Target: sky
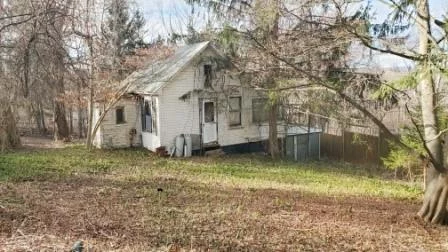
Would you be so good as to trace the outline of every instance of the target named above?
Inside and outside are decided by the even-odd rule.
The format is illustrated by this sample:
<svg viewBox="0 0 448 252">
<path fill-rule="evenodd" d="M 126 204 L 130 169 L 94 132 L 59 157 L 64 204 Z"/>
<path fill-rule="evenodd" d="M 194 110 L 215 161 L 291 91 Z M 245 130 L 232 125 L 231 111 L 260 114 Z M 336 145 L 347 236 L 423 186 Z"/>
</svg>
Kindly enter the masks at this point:
<svg viewBox="0 0 448 252">
<path fill-rule="evenodd" d="M 146 28 L 148 33 L 147 36 L 151 39 L 157 38 L 158 34 L 165 36 L 168 34 L 172 33 L 172 31 L 179 32 L 179 27 L 184 27 L 186 23 L 186 18 L 191 11 L 191 7 L 186 4 L 185 0 L 135 0 L 137 5 L 142 11 L 145 17 L 147 22 L 147 26 Z"/>
<path fill-rule="evenodd" d="M 374 58 L 374 64 L 380 67 L 393 68 L 407 68 L 412 66 L 412 63 L 397 56 L 382 54 Z M 429 0 L 430 4 L 430 10 L 432 14 L 433 14 L 435 18 L 439 18 L 448 13 L 448 0 Z M 377 21 L 380 22 L 384 20 L 390 12 L 390 7 L 383 3 L 385 1 L 377 0 L 373 0 L 372 3 L 374 4 L 375 12 L 377 17 Z"/>
<path fill-rule="evenodd" d="M 448 4 L 447 0 L 429 0 L 431 13 L 432 12 L 436 17 L 439 17 L 448 12 Z M 386 1 L 378 0 L 371 0 L 372 3 L 377 13 L 379 19 L 383 18 L 383 20 L 385 16 L 384 14 L 388 13 L 391 9 L 383 2 L 387 2 Z"/>
<path fill-rule="evenodd" d="M 179 32 L 185 28 L 192 10 L 190 6 L 185 3 L 185 0 L 135 0 L 138 8 L 141 9 L 147 21 L 146 29 L 147 31 L 147 37 L 149 40 L 157 38 L 158 35 L 166 36 L 174 31 L 175 32 Z M 378 55 L 373 57 L 373 61 L 368 63 L 374 66 L 386 68 L 408 68 L 411 64 L 411 63 L 397 57 L 389 55 Z M 376 21 L 380 22 L 385 19 L 391 10 L 384 2 L 383 0 L 370 0 L 373 6 L 376 16 Z M 439 18 L 443 15 L 448 13 L 448 0 L 429 0 L 431 12 L 434 14 L 434 17 Z M 205 11 L 199 12 L 196 10 L 193 16 L 193 23 L 197 26 L 203 26 L 207 17 L 207 12 Z M 365 56 L 363 54 L 360 58 Z"/>
</svg>

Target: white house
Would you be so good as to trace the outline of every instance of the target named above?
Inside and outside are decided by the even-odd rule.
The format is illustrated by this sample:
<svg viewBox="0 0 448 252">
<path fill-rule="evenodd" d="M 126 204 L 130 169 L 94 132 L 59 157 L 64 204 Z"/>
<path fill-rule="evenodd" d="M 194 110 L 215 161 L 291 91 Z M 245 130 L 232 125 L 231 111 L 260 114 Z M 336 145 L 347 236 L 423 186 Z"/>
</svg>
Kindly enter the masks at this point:
<svg viewBox="0 0 448 252">
<path fill-rule="evenodd" d="M 268 132 L 266 107 L 267 101 L 266 96 L 241 82 L 238 76 L 232 75 L 224 57 L 208 42 L 203 42 L 182 47 L 177 50 L 174 55 L 163 61 L 149 66 L 142 70 L 131 74 L 124 82 L 130 85 L 128 94 L 117 103 L 114 109 L 109 110 L 96 135 L 94 143 L 98 147 L 102 148 L 140 146 L 154 151 L 161 146 L 170 151 L 174 144 L 176 136 L 187 134 L 193 138 L 193 150 L 211 147 L 219 147 L 226 151 L 234 152 L 254 150 L 262 147 L 260 143 L 268 138 Z M 279 138 L 283 136 L 286 129 L 279 127 Z M 100 115 L 100 106 L 98 104 L 95 119 Z"/>
</svg>

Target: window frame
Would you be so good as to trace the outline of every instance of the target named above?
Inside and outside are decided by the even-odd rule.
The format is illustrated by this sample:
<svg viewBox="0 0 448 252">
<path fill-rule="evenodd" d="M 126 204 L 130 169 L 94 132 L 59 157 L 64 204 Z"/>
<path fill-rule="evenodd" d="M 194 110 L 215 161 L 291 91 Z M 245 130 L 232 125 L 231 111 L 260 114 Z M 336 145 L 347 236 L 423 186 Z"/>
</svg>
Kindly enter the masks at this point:
<svg viewBox="0 0 448 252">
<path fill-rule="evenodd" d="M 234 97 L 229 97 L 229 104 L 228 108 L 229 116 L 229 122 L 228 122 L 230 127 L 235 127 L 242 126 L 242 96 L 232 96 Z M 230 120 L 230 113 L 238 113 L 239 115 L 239 123 L 232 123 Z M 238 99 L 239 108 L 237 109 L 232 109 L 230 103 L 231 105 L 230 99 Z"/>
<path fill-rule="evenodd" d="M 262 97 L 258 98 L 253 98 L 252 101 L 252 122 L 255 123 L 262 124 L 260 123 L 265 123 L 269 121 L 269 112 L 267 108 L 266 107 L 267 101 L 268 103 L 268 98 L 265 98 Z M 260 120 L 256 120 L 255 117 L 256 117 L 255 114 L 257 113 L 265 113 L 264 117 Z M 254 103 L 255 102 L 259 102 L 262 106 L 261 108 L 255 108 Z M 262 100 L 265 102 L 260 102 Z"/>
<path fill-rule="evenodd" d="M 143 100 L 142 111 L 142 131 L 145 132 L 152 132 L 152 125 L 151 120 L 153 119 L 150 119 L 149 124 L 147 118 L 147 117 L 151 118 L 152 116 L 150 109 L 150 101 L 148 100 Z"/>
<path fill-rule="evenodd" d="M 119 106 L 115 107 L 115 119 L 116 125 L 125 124 L 126 124 L 125 107 L 123 106 Z M 119 122 L 119 111 L 121 111 L 121 119 Z"/>
<path fill-rule="evenodd" d="M 143 101 L 142 110 L 142 130 L 143 132 L 147 132 L 153 134 L 157 136 L 158 134 L 158 122 L 157 118 L 158 114 L 158 106 L 157 97 L 151 97 L 150 99 L 146 99 Z M 151 118 L 148 122 L 147 117 Z"/>
<path fill-rule="evenodd" d="M 203 65 L 204 81 L 204 88 L 210 88 L 212 87 L 213 73 L 213 68 L 211 64 L 205 64 Z"/>
<path fill-rule="evenodd" d="M 216 121 L 216 109 L 215 107 L 216 105 L 214 101 L 205 101 L 203 104 L 204 113 L 203 114 L 204 117 L 203 120 L 204 123 L 215 123 Z M 208 119 L 209 117 L 207 113 L 210 111 L 213 113 L 211 118 L 209 118 L 213 120 L 210 120 Z M 208 109 L 208 104 L 211 104 L 212 110 L 209 110 Z"/>
<path fill-rule="evenodd" d="M 158 126 L 158 112 L 159 108 L 158 101 L 157 97 L 151 97 L 151 106 L 150 106 L 152 118 L 151 116 L 151 125 L 152 131 L 151 133 L 157 136 L 158 134 L 159 127 Z"/>
</svg>

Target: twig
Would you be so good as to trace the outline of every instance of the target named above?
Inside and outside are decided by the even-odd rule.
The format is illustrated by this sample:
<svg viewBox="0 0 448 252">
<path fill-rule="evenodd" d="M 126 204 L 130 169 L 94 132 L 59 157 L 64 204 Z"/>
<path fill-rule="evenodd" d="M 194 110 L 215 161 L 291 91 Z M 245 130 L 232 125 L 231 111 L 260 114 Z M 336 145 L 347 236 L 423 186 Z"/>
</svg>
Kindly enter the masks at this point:
<svg viewBox="0 0 448 252">
<path fill-rule="evenodd" d="M 18 229 L 15 231 L 21 235 L 21 236 L 25 236 L 25 234 L 19 229 Z"/>
<path fill-rule="evenodd" d="M 436 170 L 441 173 L 445 173 L 446 171 L 446 169 L 436 160 L 435 159 L 433 155 L 429 149 L 427 145 L 423 135 L 421 131 L 419 130 L 418 125 L 415 120 L 411 115 L 410 117 L 411 121 L 414 126 L 416 129 L 419 137 L 427 154 L 428 154 L 430 161 L 433 165 Z M 406 102 L 405 107 L 406 109 L 409 114 L 411 114 L 411 113 L 407 104 Z"/>
<path fill-rule="evenodd" d="M 426 139 L 426 143 L 433 141 L 437 139 L 442 135 L 447 132 L 448 132 L 448 128 L 445 129 L 440 131 L 433 139 L 427 140 Z"/>
</svg>

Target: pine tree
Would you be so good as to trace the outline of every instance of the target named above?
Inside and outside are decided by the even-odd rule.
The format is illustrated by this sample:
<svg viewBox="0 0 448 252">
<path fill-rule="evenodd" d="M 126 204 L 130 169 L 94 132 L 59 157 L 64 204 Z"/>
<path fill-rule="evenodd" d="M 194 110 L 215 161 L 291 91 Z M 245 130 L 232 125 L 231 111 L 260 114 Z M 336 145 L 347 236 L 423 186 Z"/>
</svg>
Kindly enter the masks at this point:
<svg viewBox="0 0 448 252">
<path fill-rule="evenodd" d="M 146 22 L 142 14 L 139 10 L 131 11 L 128 0 L 112 0 L 108 9 L 108 14 L 107 21 L 108 29 L 106 33 L 106 37 L 111 43 L 113 50 L 113 68 L 118 70 L 121 79 L 126 71 L 126 69 L 121 69 L 122 61 L 126 56 L 133 55 L 137 49 L 148 47 L 144 40 L 144 27 Z"/>
</svg>

